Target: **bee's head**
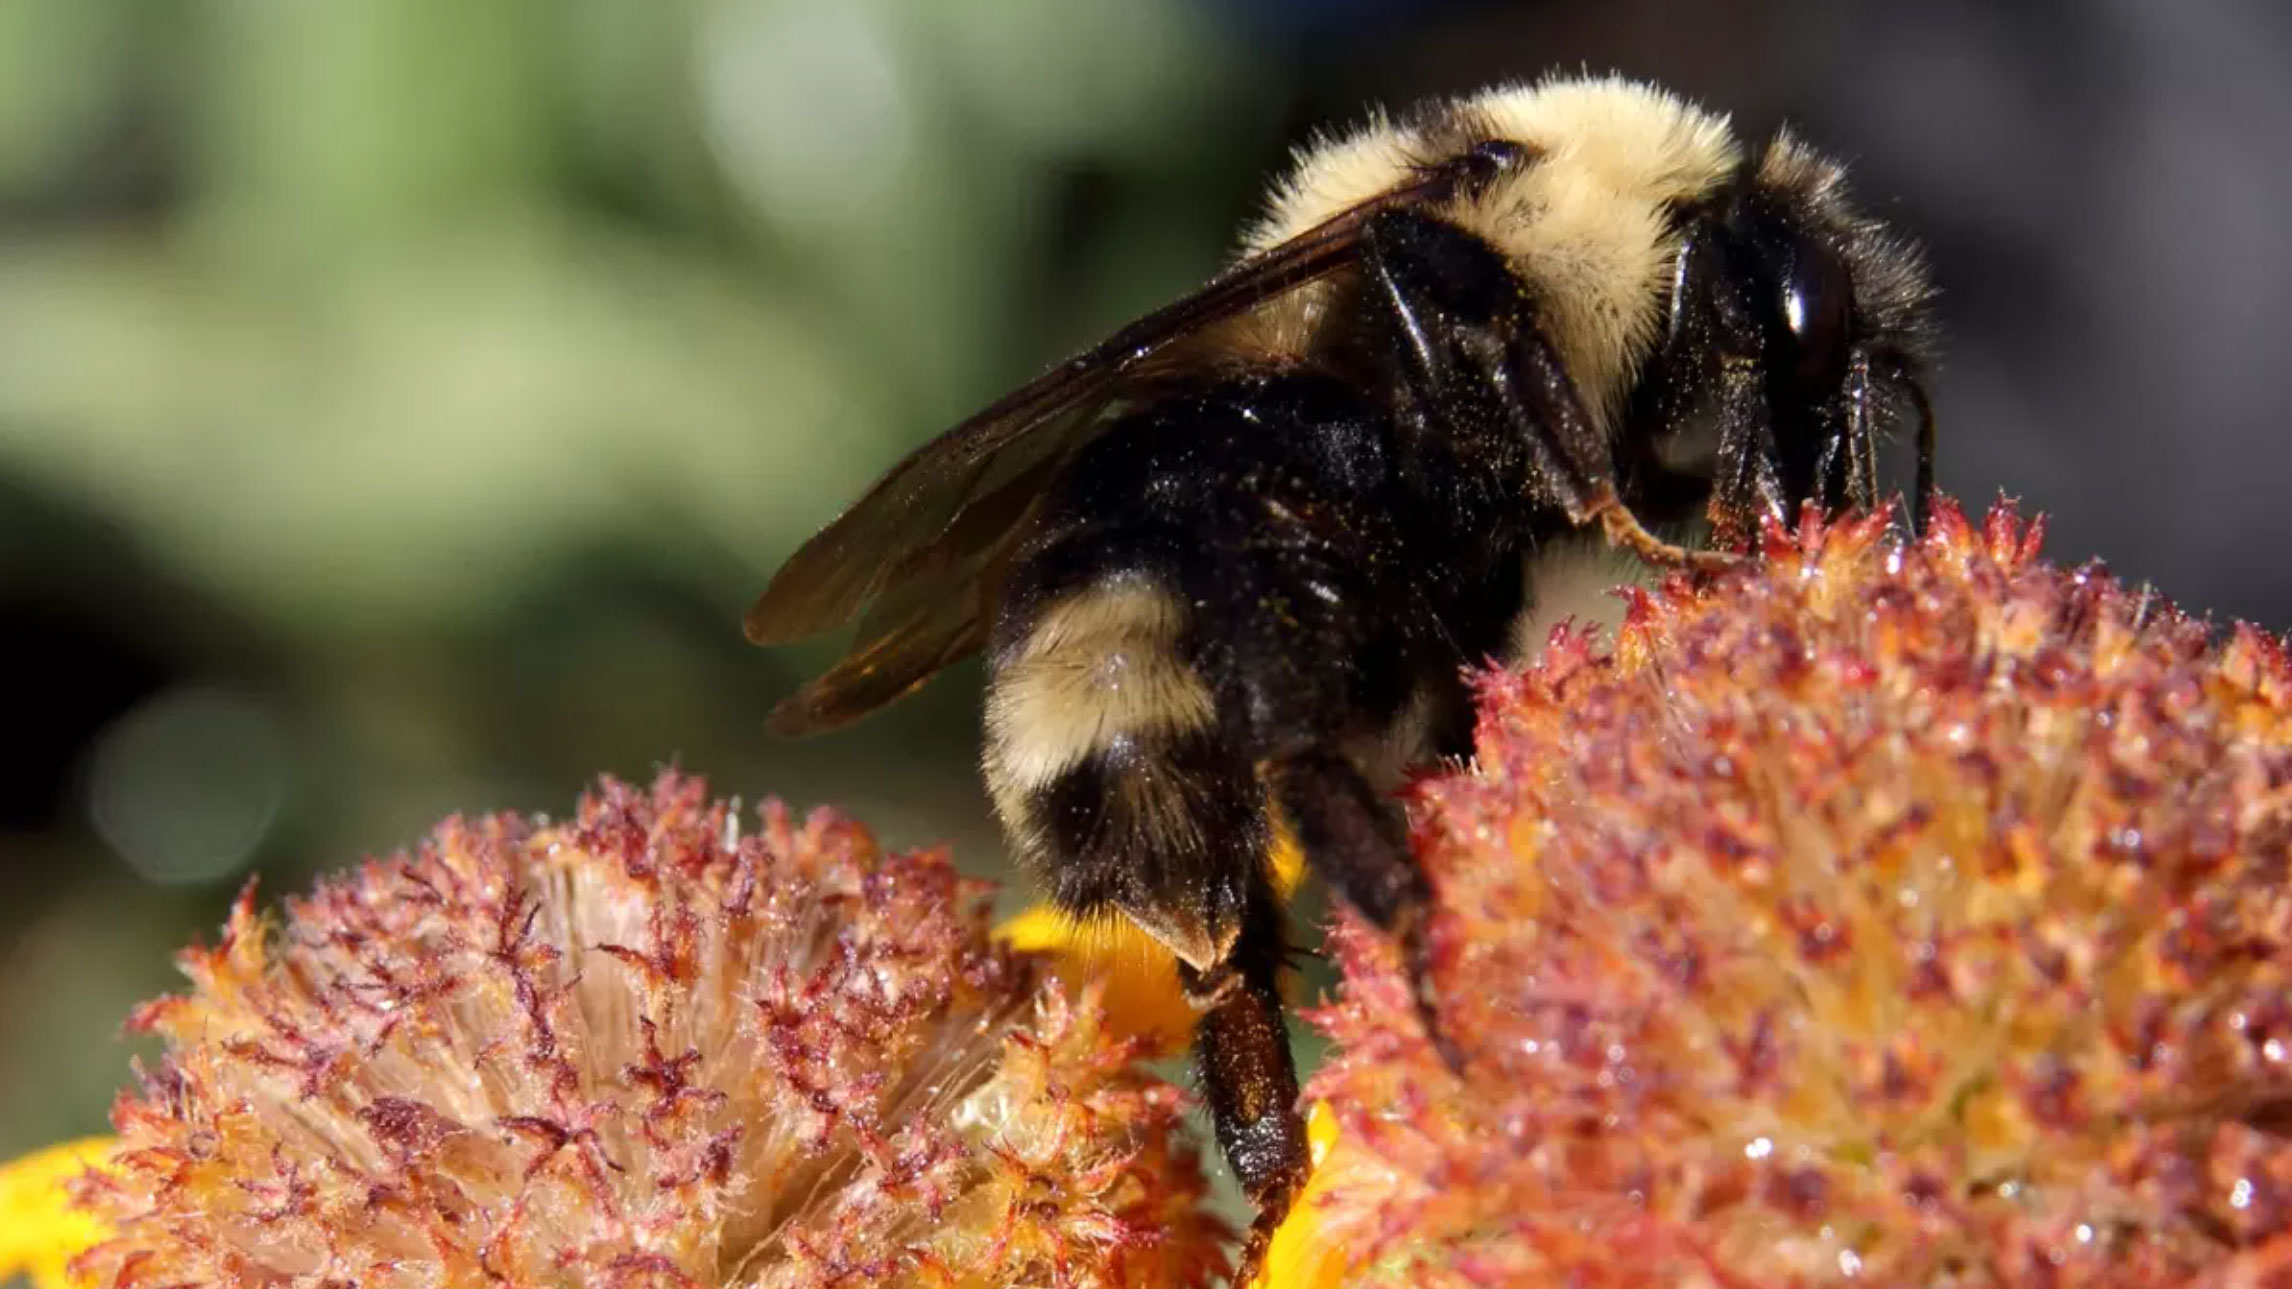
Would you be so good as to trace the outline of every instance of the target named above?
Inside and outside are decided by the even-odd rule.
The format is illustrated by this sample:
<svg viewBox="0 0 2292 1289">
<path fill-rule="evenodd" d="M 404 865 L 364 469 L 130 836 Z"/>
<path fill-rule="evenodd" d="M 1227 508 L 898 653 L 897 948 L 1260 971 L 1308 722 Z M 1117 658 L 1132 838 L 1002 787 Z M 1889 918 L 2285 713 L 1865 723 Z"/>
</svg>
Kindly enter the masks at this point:
<svg viewBox="0 0 2292 1289">
<path fill-rule="evenodd" d="M 1535 306 L 1537 326 L 1565 366 L 1592 420 L 1671 518 L 1704 502 L 1723 537 L 1739 536 L 1763 513 L 1787 513 L 1808 498 L 1830 507 L 1876 503 L 1873 439 L 1922 411 L 1921 371 L 1932 291 L 1917 251 L 1848 205 L 1840 167 L 1783 133 L 1748 157 L 1725 119 L 1652 86 L 1612 77 L 1560 77 L 1427 105 L 1401 124 L 1384 121 L 1312 148 L 1276 189 L 1267 217 L 1249 234 L 1248 251 L 1263 252 L 1404 184 L 1458 165 L 1472 178 L 1436 213 L 1495 249 Z"/>
<path fill-rule="evenodd" d="M 1681 239 L 1670 286 L 1666 334 L 1654 349 L 1635 398 L 1634 423 L 1648 427 L 1653 455 L 1667 468 L 1710 480 L 1709 514 L 1722 541 L 1740 540 L 1764 513 L 1786 518 L 1809 499 L 1826 510 L 1874 507 L 1878 499 L 1876 444 L 1888 431 L 1916 421 L 1920 439 L 1920 497 L 1931 487 L 1931 426 L 1921 381 L 1931 335 L 1931 287 L 1918 249 L 1848 205 L 1840 168 L 1784 133 L 1709 198 L 1682 209 Z"/>
</svg>

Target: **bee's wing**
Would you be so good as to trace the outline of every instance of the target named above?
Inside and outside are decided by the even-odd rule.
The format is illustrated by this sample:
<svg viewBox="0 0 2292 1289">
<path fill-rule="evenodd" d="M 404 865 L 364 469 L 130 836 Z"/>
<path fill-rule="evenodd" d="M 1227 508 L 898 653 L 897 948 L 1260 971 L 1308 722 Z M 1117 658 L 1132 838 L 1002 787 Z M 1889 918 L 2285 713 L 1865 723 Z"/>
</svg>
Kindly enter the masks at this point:
<svg viewBox="0 0 2292 1289">
<path fill-rule="evenodd" d="M 759 644 L 783 643 L 826 632 L 848 621 L 924 548 L 940 540 L 978 497 L 993 492 L 1014 473 L 1002 459 L 1016 454 L 1033 463 L 1058 453 L 1064 434 L 1045 432 L 1078 429 L 1113 393 L 1123 378 L 1174 343 L 1342 267 L 1356 252 L 1351 228 L 1346 236 L 1317 238 L 1311 233 L 1243 263 L 1200 290 L 1124 328 L 1107 341 L 1058 367 L 927 443 L 898 463 L 852 506 L 804 545 L 783 565 L 745 619 L 749 638 Z"/>
<path fill-rule="evenodd" d="M 984 645 L 987 616 L 975 593 L 977 582 L 950 592 L 931 591 L 918 594 L 912 586 L 888 593 L 869 614 L 859 641 L 836 665 L 775 706 L 768 722 L 770 730 L 785 737 L 816 733 L 842 726 L 915 690 L 942 669 Z"/>
<path fill-rule="evenodd" d="M 789 642 L 832 630 L 876 602 L 844 660 L 775 709 L 773 726 L 784 733 L 812 732 L 843 723 L 908 692 L 983 642 L 987 577 L 1010 546 L 1047 482 L 1132 376 L 1179 342 L 1357 263 L 1366 218 L 1378 209 L 1453 189 L 1455 175 L 1429 171 L 1426 178 L 1349 209 L 1234 266 L 1199 290 L 1124 327 L 1113 336 L 997 402 L 913 452 L 789 559 L 745 618 L 747 636 L 759 645 Z"/>
<path fill-rule="evenodd" d="M 1000 485 L 968 501 L 938 539 L 909 554 L 885 579 L 885 587 L 863 616 L 853 645 L 835 666 L 776 706 L 769 721 L 774 732 L 793 736 L 841 726 L 914 690 L 941 669 L 982 646 L 995 577 L 1064 453 L 1042 455 Z"/>
</svg>

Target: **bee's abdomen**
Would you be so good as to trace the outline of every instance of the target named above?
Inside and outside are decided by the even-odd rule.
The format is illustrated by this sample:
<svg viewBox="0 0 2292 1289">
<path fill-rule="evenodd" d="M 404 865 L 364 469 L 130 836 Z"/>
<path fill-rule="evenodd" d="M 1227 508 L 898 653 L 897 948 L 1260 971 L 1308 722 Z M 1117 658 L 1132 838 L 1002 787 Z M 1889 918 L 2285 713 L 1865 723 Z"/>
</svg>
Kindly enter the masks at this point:
<svg viewBox="0 0 2292 1289">
<path fill-rule="evenodd" d="M 1117 575 L 1073 592 L 1046 606 L 1009 648 L 999 651 L 988 711 L 989 730 L 1001 752 L 1001 772 L 1014 782 L 1039 785 L 1119 739 L 1180 737 L 1206 729 L 1213 721 L 1213 696 L 1176 647 L 1186 609 L 1171 592 L 1147 578 Z"/>
<path fill-rule="evenodd" d="M 1118 910 L 1154 934 L 1182 958 L 1206 969 L 1221 958 L 1239 926 L 1242 886 L 1262 848 L 1263 811 L 1249 766 L 1220 738 L 1213 692 L 1178 645 L 1187 608 L 1177 595 L 1130 560 L 1047 604 L 995 654 L 987 699 L 984 768 L 998 814 L 1057 902 L 1076 914 Z"/>
<path fill-rule="evenodd" d="M 1117 908 L 1201 968 L 1224 956 L 1264 862 L 1270 834 L 1262 767 L 1305 752 L 1375 737 L 1393 726 L 1416 692 L 1422 659 L 1411 643 L 1423 613 L 1411 598 L 1395 505 L 1390 434 L 1366 396 L 1325 379 L 1262 377 L 1156 401 L 1111 426 L 1066 469 L 1007 580 L 990 654 L 985 772 L 1004 824 L 1058 902 L 1078 913 Z"/>
</svg>

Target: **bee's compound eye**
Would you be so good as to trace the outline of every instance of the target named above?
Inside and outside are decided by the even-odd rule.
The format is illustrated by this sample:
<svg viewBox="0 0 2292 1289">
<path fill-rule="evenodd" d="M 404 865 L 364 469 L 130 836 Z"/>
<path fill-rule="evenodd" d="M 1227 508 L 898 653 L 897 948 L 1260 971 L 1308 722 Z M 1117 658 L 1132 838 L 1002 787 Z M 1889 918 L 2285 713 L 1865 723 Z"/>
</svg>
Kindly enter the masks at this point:
<svg viewBox="0 0 2292 1289">
<path fill-rule="evenodd" d="M 1816 382 L 1835 379 L 1841 374 L 1851 336 L 1853 312 L 1853 283 L 1845 263 L 1830 248 L 1808 237 L 1795 238 L 1789 270 L 1782 280 L 1781 308 L 1784 322 L 1796 346 L 1795 370 L 1801 381 Z"/>
<path fill-rule="evenodd" d="M 1527 159 L 1529 152 L 1528 146 L 1515 141 L 1502 139 L 1487 139 L 1476 143 L 1471 150 L 1471 156 L 1491 171 L 1500 171 L 1516 167 Z"/>
</svg>

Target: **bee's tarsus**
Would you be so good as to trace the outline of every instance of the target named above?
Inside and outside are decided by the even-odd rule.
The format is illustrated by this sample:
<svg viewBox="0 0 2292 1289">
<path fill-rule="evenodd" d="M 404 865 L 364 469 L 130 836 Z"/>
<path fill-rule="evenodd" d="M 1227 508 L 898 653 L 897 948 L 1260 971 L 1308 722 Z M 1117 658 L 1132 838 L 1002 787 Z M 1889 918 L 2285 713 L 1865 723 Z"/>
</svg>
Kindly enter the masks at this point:
<svg viewBox="0 0 2292 1289">
<path fill-rule="evenodd" d="M 1740 557 L 1724 551 L 1685 547 L 1664 541 L 1648 531 L 1631 509 L 1621 502 L 1610 490 L 1595 502 L 1593 514 L 1610 544 L 1631 551 L 1650 564 L 1701 573 L 1722 571 L 1740 562 Z"/>
<path fill-rule="evenodd" d="M 1440 993 L 1436 978 L 1429 924 L 1433 915 L 1433 906 L 1428 902 L 1401 920 L 1393 932 L 1411 987 L 1413 1001 L 1420 1025 L 1427 1040 L 1452 1074 L 1463 1075 L 1467 1055 L 1451 1032 L 1442 1014 Z"/>
<path fill-rule="evenodd" d="M 1429 1011 L 1427 1001 L 1421 998 L 1417 1002 L 1420 1018 L 1427 1040 L 1449 1073 L 1460 1078 L 1465 1074 L 1467 1059 L 1465 1051 Z"/>
<path fill-rule="evenodd" d="M 1288 1215 L 1305 1183 L 1309 1170 L 1301 1167 L 1283 1190 L 1250 1197 L 1256 1210 L 1251 1224 L 1244 1236 L 1231 1282 L 1233 1289 L 1246 1289 L 1260 1278 L 1274 1235 Z"/>
</svg>

